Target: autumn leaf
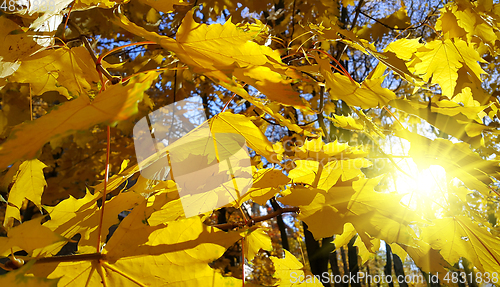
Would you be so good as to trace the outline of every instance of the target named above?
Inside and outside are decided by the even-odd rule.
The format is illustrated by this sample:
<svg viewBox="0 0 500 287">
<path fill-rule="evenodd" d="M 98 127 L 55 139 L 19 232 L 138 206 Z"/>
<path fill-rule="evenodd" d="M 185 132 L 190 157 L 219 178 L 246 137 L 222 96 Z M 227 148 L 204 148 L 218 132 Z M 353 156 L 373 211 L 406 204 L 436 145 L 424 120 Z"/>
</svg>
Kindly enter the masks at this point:
<svg viewBox="0 0 500 287">
<path fill-rule="evenodd" d="M 467 68 L 474 76 L 480 79 L 481 74 L 485 73 L 478 62 L 485 62 L 479 55 L 477 51 L 475 50 L 464 41 L 459 39 L 452 40 L 447 39 L 445 40 L 435 40 L 426 44 L 424 47 L 417 49 L 414 60 L 410 64 L 410 69 L 427 81 L 429 80 L 433 84 L 439 84 L 442 91 L 443 95 L 451 99 L 454 96 L 456 84 L 458 77 L 457 70 L 463 66 Z"/>
<path fill-rule="evenodd" d="M 130 79 L 129 83 L 125 85 L 119 84 L 113 86 L 101 93 L 92 101 L 86 96 L 82 96 L 76 99 L 63 104 L 59 107 L 52 110 L 50 113 L 31 122 L 26 122 L 15 127 L 7 140 L 0 149 L 0 167 L 5 167 L 17 159 L 21 158 L 28 159 L 35 157 L 40 148 L 49 141 L 66 135 L 74 131 L 90 128 L 97 124 L 105 122 L 110 123 L 126 119 L 137 112 L 137 103 L 142 100 L 144 91 L 150 87 L 151 83 L 158 75 L 155 71 L 145 74 L 141 74 Z M 20 146 L 24 149 L 15 149 Z"/>
<path fill-rule="evenodd" d="M 36 159 L 23 162 L 19 167 L 19 169 L 13 180 L 14 184 L 9 192 L 9 196 L 8 200 L 9 204 L 6 211 L 4 223 L 4 227 L 13 227 L 13 219 L 22 220 L 20 212 L 25 199 L 29 200 L 34 203 L 37 207 L 41 208 L 41 199 L 44 189 L 47 184 L 44 176 L 43 169 L 48 166 Z"/>
<path fill-rule="evenodd" d="M 283 287 L 287 286 L 323 286 L 320 281 L 311 274 L 307 272 L 305 272 L 303 264 L 298 261 L 289 251 L 284 250 L 285 257 L 281 259 L 273 256 L 271 259 L 274 265 L 275 271 L 274 277 L 279 280 L 278 285 Z"/>
<path fill-rule="evenodd" d="M 0 284 L 3 286 L 18 286 L 23 287 L 23 286 L 27 287 L 31 286 L 50 287 L 54 287 L 58 286 L 58 279 L 49 279 L 41 277 L 26 276 L 26 274 L 36 261 L 30 261 L 19 269 L 12 271 L 0 276 Z"/>
<path fill-rule="evenodd" d="M 364 109 L 385 105 L 391 100 L 396 98 L 396 95 L 388 89 L 381 87 L 381 84 L 384 78 L 372 79 L 366 79 L 361 85 L 348 77 L 348 76 L 337 73 L 332 73 L 328 61 L 329 60 L 317 58 L 316 59 L 319 63 L 322 75 L 325 77 L 327 86 L 330 91 L 329 93 L 333 100 L 340 99 L 353 106 L 358 106 Z"/>
<path fill-rule="evenodd" d="M 78 199 L 71 197 L 61 202 L 54 207 L 45 207 L 50 216 L 50 220 L 44 223 L 43 226 L 69 239 L 78 234 L 82 235 L 79 241 L 78 251 L 81 253 L 91 253 L 96 252 L 95 243 L 97 241 L 98 225 L 101 224 L 100 219 L 100 213 L 97 204 L 100 193 L 93 194 L 87 193 L 84 198 Z M 103 233 L 107 234 L 108 229 L 113 225 L 119 223 L 118 214 L 123 211 L 129 210 L 145 200 L 141 195 L 131 192 L 126 192 L 118 195 L 107 201 L 106 206 L 106 215 L 103 219 L 102 226 Z M 66 242 L 60 242 L 38 249 L 33 253 L 37 256 L 41 256 L 54 255 L 63 247 Z M 104 241 L 105 237 L 100 239 Z"/>
<path fill-rule="evenodd" d="M 63 286 L 71 282 L 76 282 L 102 285 L 102 280 L 106 280 L 106 284 L 125 286 L 143 286 L 153 284 L 167 284 L 171 286 L 204 286 L 207 281 L 219 286 L 224 286 L 230 282 L 238 284 L 240 280 L 229 277 L 224 277 L 207 264 L 221 256 L 228 247 L 240 238 L 239 232 L 228 233 L 203 225 L 199 217 L 194 217 L 183 220 L 155 226 L 148 226 L 145 222 L 144 214 L 146 207 L 146 201 L 133 210 L 120 224 L 107 244 L 103 252 L 103 257 L 99 260 L 53 263 L 39 263 L 29 272 L 36 276 L 43 276 L 49 278 L 61 278 L 59 284 Z M 149 262 L 147 269 L 137 268 L 138 264 L 142 265 Z"/>
<path fill-rule="evenodd" d="M 12 250 L 15 252 L 19 250 L 23 250 L 29 253 L 38 248 L 44 247 L 60 241 L 66 241 L 64 237 L 55 233 L 48 228 L 40 224 L 44 217 L 40 217 L 25 222 L 17 226 L 10 229 L 7 234 L 7 237 L 0 237 L 0 256 L 6 256 L 10 254 Z"/>
<path fill-rule="evenodd" d="M 253 183 L 251 187 L 247 192 L 240 200 L 239 204 L 240 204 L 250 199 L 255 202 L 261 205 L 265 205 L 267 201 L 279 192 L 279 187 L 287 184 L 290 180 L 282 171 L 275 169 L 262 169 L 258 170 L 254 170 L 253 175 Z"/>
<path fill-rule="evenodd" d="M 245 258 L 251 262 L 255 256 L 261 249 L 263 250 L 270 251 L 273 249 L 271 239 L 266 232 L 264 228 L 259 228 L 252 231 L 247 235 L 245 237 L 245 241 L 244 246 L 246 246 L 245 253 L 246 251 Z"/>
<path fill-rule="evenodd" d="M 2 29 L 0 33 L 0 37 L 5 45 L 0 45 L 0 79 L 7 77 L 14 73 L 20 67 L 20 62 L 26 58 L 32 53 L 43 47 L 38 45 L 36 41 L 33 40 L 33 33 L 29 32 L 24 33 L 16 23 L 6 17 L 2 16 L 0 19 L 0 25 Z M 3 85 L 4 84 L 0 83 L 0 90 Z"/>
<path fill-rule="evenodd" d="M 99 78 L 95 65 L 88 51 L 83 47 L 76 47 L 71 49 L 66 47 L 42 51 L 23 61 L 19 69 L 8 79 L 12 81 L 31 84 L 33 95 L 40 95 L 48 91 L 57 91 L 69 99 L 80 96 L 92 96 L 90 93 L 92 88 L 95 88 Z"/>
<path fill-rule="evenodd" d="M 272 145 L 262 132 L 252 123 L 250 119 L 242 115 L 237 115 L 230 113 L 221 113 L 209 121 L 210 129 L 212 133 L 235 133 L 244 137 L 247 145 L 258 153 L 266 157 L 270 160 L 273 161 L 274 150 Z"/>
<path fill-rule="evenodd" d="M 472 222 L 470 218 L 463 216 L 456 216 L 452 218 L 447 218 L 437 219 L 433 221 L 433 225 L 424 230 L 422 236 L 433 248 L 437 249 L 446 261 L 452 265 L 456 263 L 460 257 L 464 257 L 471 261 L 480 271 L 493 273 L 500 267 L 500 256 L 499 241 L 497 237 L 492 237 L 490 232 L 484 227 L 479 227 L 477 223 Z"/>
<path fill-rule="evenodd" d="M 173 52 L 186 64 L 193 68 L 193 72 L 202 72 L 223 82 L 232 82 L 228 74 L 232 74 L 238 78 L 254 86 L 272 100 L 288 105 L 304 107 L 304 104 L 296 92 L 290 87 L 290 80 L 286 79 L 284 75 L 297 77 L 296 73 L 282 63 L 279 53 L 266 46 L 260 45 L 251 41 L 260 32 L 255 30 L 245 31 L 228 21 L 224 25 L 218 24 L 207 25 L 194 22 L 192 11 L 187 13 L 183 20 L 175 39 L 149 32 L 137 26 L 120 14 L 114 21 L 117 25 L 149 40 L 157 42 L 165 48 Z"/>
</svg>

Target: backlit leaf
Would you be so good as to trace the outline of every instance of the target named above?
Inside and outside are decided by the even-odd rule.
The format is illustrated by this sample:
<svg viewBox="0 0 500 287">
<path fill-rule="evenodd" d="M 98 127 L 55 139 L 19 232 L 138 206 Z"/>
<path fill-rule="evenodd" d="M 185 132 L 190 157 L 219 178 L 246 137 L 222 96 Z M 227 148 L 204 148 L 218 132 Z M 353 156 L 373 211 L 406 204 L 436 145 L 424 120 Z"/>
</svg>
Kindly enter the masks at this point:
<svg viewBox="0 0 500 287">
<path fill-rule="evenodd" d="M 5 217 L 4 226 L 11 227 L 13 223 L 12 219 L 14 218 L 21 221 L 20 210 L 25 200 L 27 199 L 33 202 L 36 206 L 41 207 L 41 199 L 44 189 L 47 184 L 44 176 L 43 169 L 47 166 L 37 159 L 25 161 L 21 164 L 17 173 L 14 178 L 14 183 L 9 193 L 7 210 Z"/>
<path fill-rule="evenodd" d="M 16 82 L 30 84 L 34 95 L 40 95 L 47 91 L 57 91 L 69 99 L 73 97 L 86 96 L 99 80 L 98 74 L 95 68 L 95 64 L 92 59 L 88 51 L 83 47 L 70 48 L 64 47 L 63 48 L 47 50 L 38 53 L 26 60 L 24 60 L 19 68 L 9 79 Z"/>
<path fill-rule="evenodd" d="M 29 159 L 35 157 L 40 148 L 49 141 L 68 134 L 75 131 L 87 129 L 99 123 L 113 123 L 117 121 L 124 120 L 137 112 L 137 103 L 142 100 L 144 91 L 148 89 L 153 81 L 158 75 L 155 71 L 145 74 L 141 74 L 130 79 L 129 83 L 125 85 L 120 84 L 114 85 L 101 93 L 92 101 L 86 96 L 82 96 L 76 99 L 63 104 L 59 107 L 54 108 L 50 113 L 39 118 L 31 122 L 26 122 L 15 127 L 7 140 L 0 148 L 0 167 L 6 167 L 18 158 Z M 15 149 L 20 146 L 24 149 Z"/>
</svg>

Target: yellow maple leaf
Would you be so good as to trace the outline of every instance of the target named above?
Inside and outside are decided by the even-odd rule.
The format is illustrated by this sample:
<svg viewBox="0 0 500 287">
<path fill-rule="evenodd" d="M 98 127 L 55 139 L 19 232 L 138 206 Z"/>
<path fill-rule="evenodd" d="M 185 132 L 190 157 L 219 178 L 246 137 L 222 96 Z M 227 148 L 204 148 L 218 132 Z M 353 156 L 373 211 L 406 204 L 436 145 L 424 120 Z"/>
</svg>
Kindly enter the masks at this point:
<svg viewBox="0 0 500 287">
<path fill-rule="evenodd" d="M 8 200 L 9 204 L 6 211 L 4 223 L 4 226 L 10 227 L 14 224 L 13 220 L 14 218 L 21 221 L 21 217 L 20 210 L 25 200 L 27 199 L 33 202 L 37 207 L 41 208 L 41 199 L 44 189 L 47 184 L 44 177 L 43 168 L 47 167 L 46 165 L 37 159 L 25 161 L 21 164 L 17 173 L 14 177 L 12 189 L 10 190 Z"/>
<path fill-rule="evenodd" d="M 454 95 L 458 77 L 458 70 L 463 66 L 469 69 L 472 74 L 479 79 L 481 74 L 485 73 L 480 66 L 478 62 L 485 62 L 479 55 L 477 51 L 463 40 L 457 38 L 453 40 L 448 39 L 442 40 L 435 40 L 428 43 L 422 48 L 419 48 L 415 54 L 415 58 L 410 64 L 411 69 L 417 74 L 421 76 L 424 80 L 429 81 L 433 84 L 439 84 L 443 95 L 451 99 Z"/>
<path fill-rule="evenodd" d="M 364 128 L 363 121 L 360 119 L 356 119 L 350 116 L 333 115 L 335 116 L 333 117 L 325 117 L 327 118 L 332 122 L 333 122 L 335 126 L 346 129 L 353 130 L 363 130 Z"/>
<path fill-rule="evenodd" d="M 92 194 L 88 192 L 82 199 L 76 199 L 71 196 L 54 207 L 44 207 L 49 212 L 50 218 L 43 226 L 69 239 L 78 234 L 82 234 L 78 244 L 78 249 L 79 253 L 91 253 L 96 252 L 97 233 L 98 231 L 97 227 L 100 223 L 100 211 L 97 205 L 97 200 L 101 197 L 99 193 Z M 118 214 L 123 211 L 132 208 L 145 200 L 142 196 L 133 192 L 124 192 L 114 197 L 106 202 L 106 213 L 102 223 L 103 234 L 106 235 L 110 227 L 115 224 L 119 223 Z M 58 242 L 48 246 L 45 246 L 34 251 L 34 256 L 41 256 L 54 255 L 63 247 L 66 242 Z M 100 239 L 104 242 L 105 236 Z"/>
<path fill-rule="evenodd" d="M 34 260 L 28 262 L 23 266 L 16 270 L 11 271 L 6 274 L 0 275 L 0 285 L 3 286 L 32 287 L 30 286 L 49 287 L 54 287 L 58 286 L 58 279 L 49 279 L 41 277 L 25 276 L 25 275 L 35 262 Z"/>
<path fill-rule="evenodd" d="M 64 237 L 55 233 L 48 228 L 40 224 L 44 217 L 40 217 L 25 222 L 9 230 L 6 237 L 0 237 L 0 256 L 8 256 L 11 252 L 11 247 L 14 252 L 19 250 L 23 250 L 29 253 L 38 248 L 44 247 L 60 241 L 67 241 Z"/>
<path fill-rule="evenodd" d="M 282 287 L 301 286 L 306 286 L 319 287 L 323 286 L 318 278 L 314 277 L 311 273 L 305 271 L 303 264 L 298 261 L 296 257 L 292 255 L 289 251 L 285 250 L 285 257 L 281 259 L 273 256 L 270 257 L 273 263 L 275 268 L 275 272 L 273 277 L 279 280 L 278 285 Z"/>
<path fill-rule="evenodd" d="M 3 42 L 3 45 L 0 45 L 0 79 L 8 76 L 14 73 L 20 66 L 19 60 L 23 60 L 31 54 L 41 48 L 33 38 L 33 33 L 29 32 L 23 33 L 20 26 L 6 17 L 0 17 L 0 27 L 3 27 L 0 31 L 0 38 Z M 3 86 L 0 82 L 0 88 Z"/>
<path fill-rule="evenodd" d="M 335 237 L 334 241 L 333 242 L 335 246 L 335 250 L 337 250 L 347 245 L 349 242 L 357 233 L 354 227 L 351 223 L 346 223 L 343 227 L 343 232 Z"/>
<path fill-rule="evenodd" d="M 416 246 L 411 247 L 406 245 L 400 245 L 408 254 L 419 268 L 420 268 L 425 272 L 437 272 L 442 280 L 448 270 L 444 267 L 449 268 L 451 267 L 444 259 L 441 255 L 438 250 L 432 248 L 429 244 L 422 240 L 419 240 Z"/>
<path fill-rule="evenodd" d="M 472 262 L 476 268 L 483 272 L 488 272 L 492 274 L 500 269 L 500 240 L 491 234 L 486 227 L 480 227 L 468 217 L 460 215 L 452 218 L 443 218 L 434 220 L 432 225 L 423 230 L 422 235 L 423 240 L 429 243 L 434 249 L 438 250 L 445 260 L 452 265 L 456 263 L 462 257 L 466 258 Z"/>
<path fill-rule="evenodd" d="M 252 186 L 239 201 L 239 205 L 240 204 L 250 199 L 258 204 L 263 205 L 279 191 L 279 186 L 283 186 L 287 184 L 290 180 L 281 170 L 273 169 L 261 169 L 259 170 L 254 170 L 253 175 L 253 182 Z"/>
<path fill-rule="evenodd" d="M 390 193 L 375 192 L 374 187 L 379 183 L 382 178 L 377 178 L 365 179 L 363 178 L 353 182 L 353 188 L 356 192 L 351 198 L 347 207 L 349 211 L 354 216 L 349 216 L 348 220 L 353 224 L 357 231 L 361 234 L 367 233 L 372 237 L 381 239 L 390 244 L 395 242 L 411 246 L 416 246 L 415 233 L 409 224 L 418 220 L 412 211 L 400 203 L 402 195 L 394 192 Z"/>
<path fill-rule="evenodd" d="M 34 95 L 40 95 L 47 91 L 57 91 L 69 99 L 73 97 L 84 96 L 99 82 L 99 76 L 95 68 L 95 64 L 85 47 L 77 47 L 73 48 L 61 47 L 63 48 L 47 50 L 37 53 L 28 59 L 24 60 L 19 68 L 9 79 L 10 81 L 30 84 Z"/>
<path fill-rule="evenodd" d="M 365 79 L 361 85 L 344 75 L 337 73 L 332 73 L 327 59 L 322 59 L 315 57 L 319 64 L 322 75 L 325 77 L 327 87 L 328 87 L 330 96 L 334 100 L 340 99 L 344 101 L 349 105 L 354 106 L 358 106 L 364 109 L 376 107 L 380 105 L 386 105 L 391 100 L 396 98 L 396 95 L 391 91 L 381 86 L 383 78 Z"/>
<path fill-rule="evenodd" d="M 253 260 L 253 259 L 261 249 L 263 250 L 270 251 L 273 249 L 271 239 L 267 233 L 266 233 L 264 228 L 258 228 L 258 229 L 251 231 L 250 234 L 246 235 L 244 240 L 245 240 L 244 246 L 245 250 L 245 259 L 249 261 Z"/>
<path fill-rule="evenodd" d="M 129 83 L 125 85 L 119 84 L 112 86 L 105 91 L 97 95 L 92 102 L 87 96 L 82 96 L 74 100 L 65 103 L 60 106 L 55 108 L 49 113 L 31 122 L 26 122 L 19 125 L 14 128 L 6 142 L 0 147 L 0 167 L 5 167 L 18 159 L 22 158 L 26 159 L 33 158 L 42 146 L 49 141 L 66 135 L 74 131 L 79 130 L 87 129 L 97 124 L 105 122 L 110 123 L 126 119 L 137 112 L 138 101 L 142 100 L 144 91 L 148 89 L 154 79 L 158 76 L 158 72 L 150 72 L 145 74 L 141 74 L 130 79 Z M 20 145 L 24 148 L 19 149 Z"/>
<path fill-rule="evenodd" d="M 252 41 L 259 34 L 259 30 L 253 29 L 246 31 L 236 26 L 229 20 L 224 24 L 215 24 L 209 25 L 196 23 L 193 18 L 193 12 L 191 11 L 186 14 L 178 31 L 175 39 L 150 32 L 134 24 L 120 14 L 111 21 L 135 34 L 156 42 L 177 55 L 181 61 L 193 68 L 193 72 L 203 72 L 205 75 L 227 84 L 232 82 L 231 74 L 253 85 L 270 99 L 286 105 L 305 107 L 304 103 L 297 92 L 293 91 L 290 85 L 290 81 L 286 76 L 299 77 L 296 73 L 282 62 L 279 53 L 271 48 Z"/>
<path fill-rule="evenodd" d="M 273 160 L 273 155 L 275 155 L 272 145 L 267 138 L 257 126 L 247 117 L 243 115 L 234 114 L 229 112 L 224 112 L 217 115 L 210 119 L 209 123 L 212 134 L 221 133 L 235 133 L 244 137 L 248 146 L 254 150 L 260 155 L 264 156 L 270 160 Z"/>
<path fill-rule="evenodd" d="M 59 284 L 63 286 L 70 284 L 100 286 L 146 286 L 150 285 L 173 286 L 205 286 L 208 281 L 215 286 L 224 286 L 231 284 L 241 284 L 241 280 L 230 277 L 224 277 L 218 272 L 207 265 L 224 254 L 226 249 L 242 237 L 240 232 L 226 232 L 204 225 L 199 216 L 150 227 L 146 222 L 147 205 L 145 201 L 131 212 L 120 224 L 104 248 L 102 255 L 96 255 L 95 259 L 69 262 L 39 262 L 30 270 L 30 274 L 37 276 L 42 275 L 48 278 L 60 278 Z M 136 268 L 145 265 L 149 268 Z"/>
</svg>

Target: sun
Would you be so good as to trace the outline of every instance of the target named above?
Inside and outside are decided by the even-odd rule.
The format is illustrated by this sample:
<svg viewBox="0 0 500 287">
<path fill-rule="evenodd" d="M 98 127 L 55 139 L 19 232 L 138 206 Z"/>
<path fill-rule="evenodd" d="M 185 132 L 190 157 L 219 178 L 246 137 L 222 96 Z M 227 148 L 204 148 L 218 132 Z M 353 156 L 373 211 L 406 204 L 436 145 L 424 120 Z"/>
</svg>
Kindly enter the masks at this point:
<svg viewBox="0 0 500 287">
<path fill-rule="evenodd" d="M 425 169 L 419 170 L 415 162 L 410 158 L 405 158 L 398 163 L 398 165 L 402 171 L 399 170 L 395 173 L 393 182 L 395 190 L 403 195 L 402 203 L 413 209 L 417 209 L 429 212 L 434 211 L 445 204 L 447 200 L 447 181 L 446 172 L 444 168 L 438 165 L 431 165 Z"/>
</svg>

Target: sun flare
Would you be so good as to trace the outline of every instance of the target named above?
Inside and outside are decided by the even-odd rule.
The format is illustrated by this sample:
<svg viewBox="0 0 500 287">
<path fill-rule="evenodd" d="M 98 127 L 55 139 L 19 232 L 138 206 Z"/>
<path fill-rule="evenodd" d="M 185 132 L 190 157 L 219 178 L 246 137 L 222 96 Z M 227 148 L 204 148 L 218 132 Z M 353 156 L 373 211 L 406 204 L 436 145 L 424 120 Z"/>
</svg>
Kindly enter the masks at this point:
<svg viewBox="0 0 500 287">
<path fill-rule="evenodd" d="M 419 170 L 413 159 L 408 158 L 401 161 L 398 165 L 406 174 L 400 171 L 395 174 L 394 187 L 398 193 L 404 194 L 402 202 L 411 208 L 416 209 L 420 209 L 431 210 L 440 205 L 446 201 L 447 183 L 446 176 L 446 172 L 444 168 L 438 165 L 432 165 L 425 169 Z"/>
</svg>

